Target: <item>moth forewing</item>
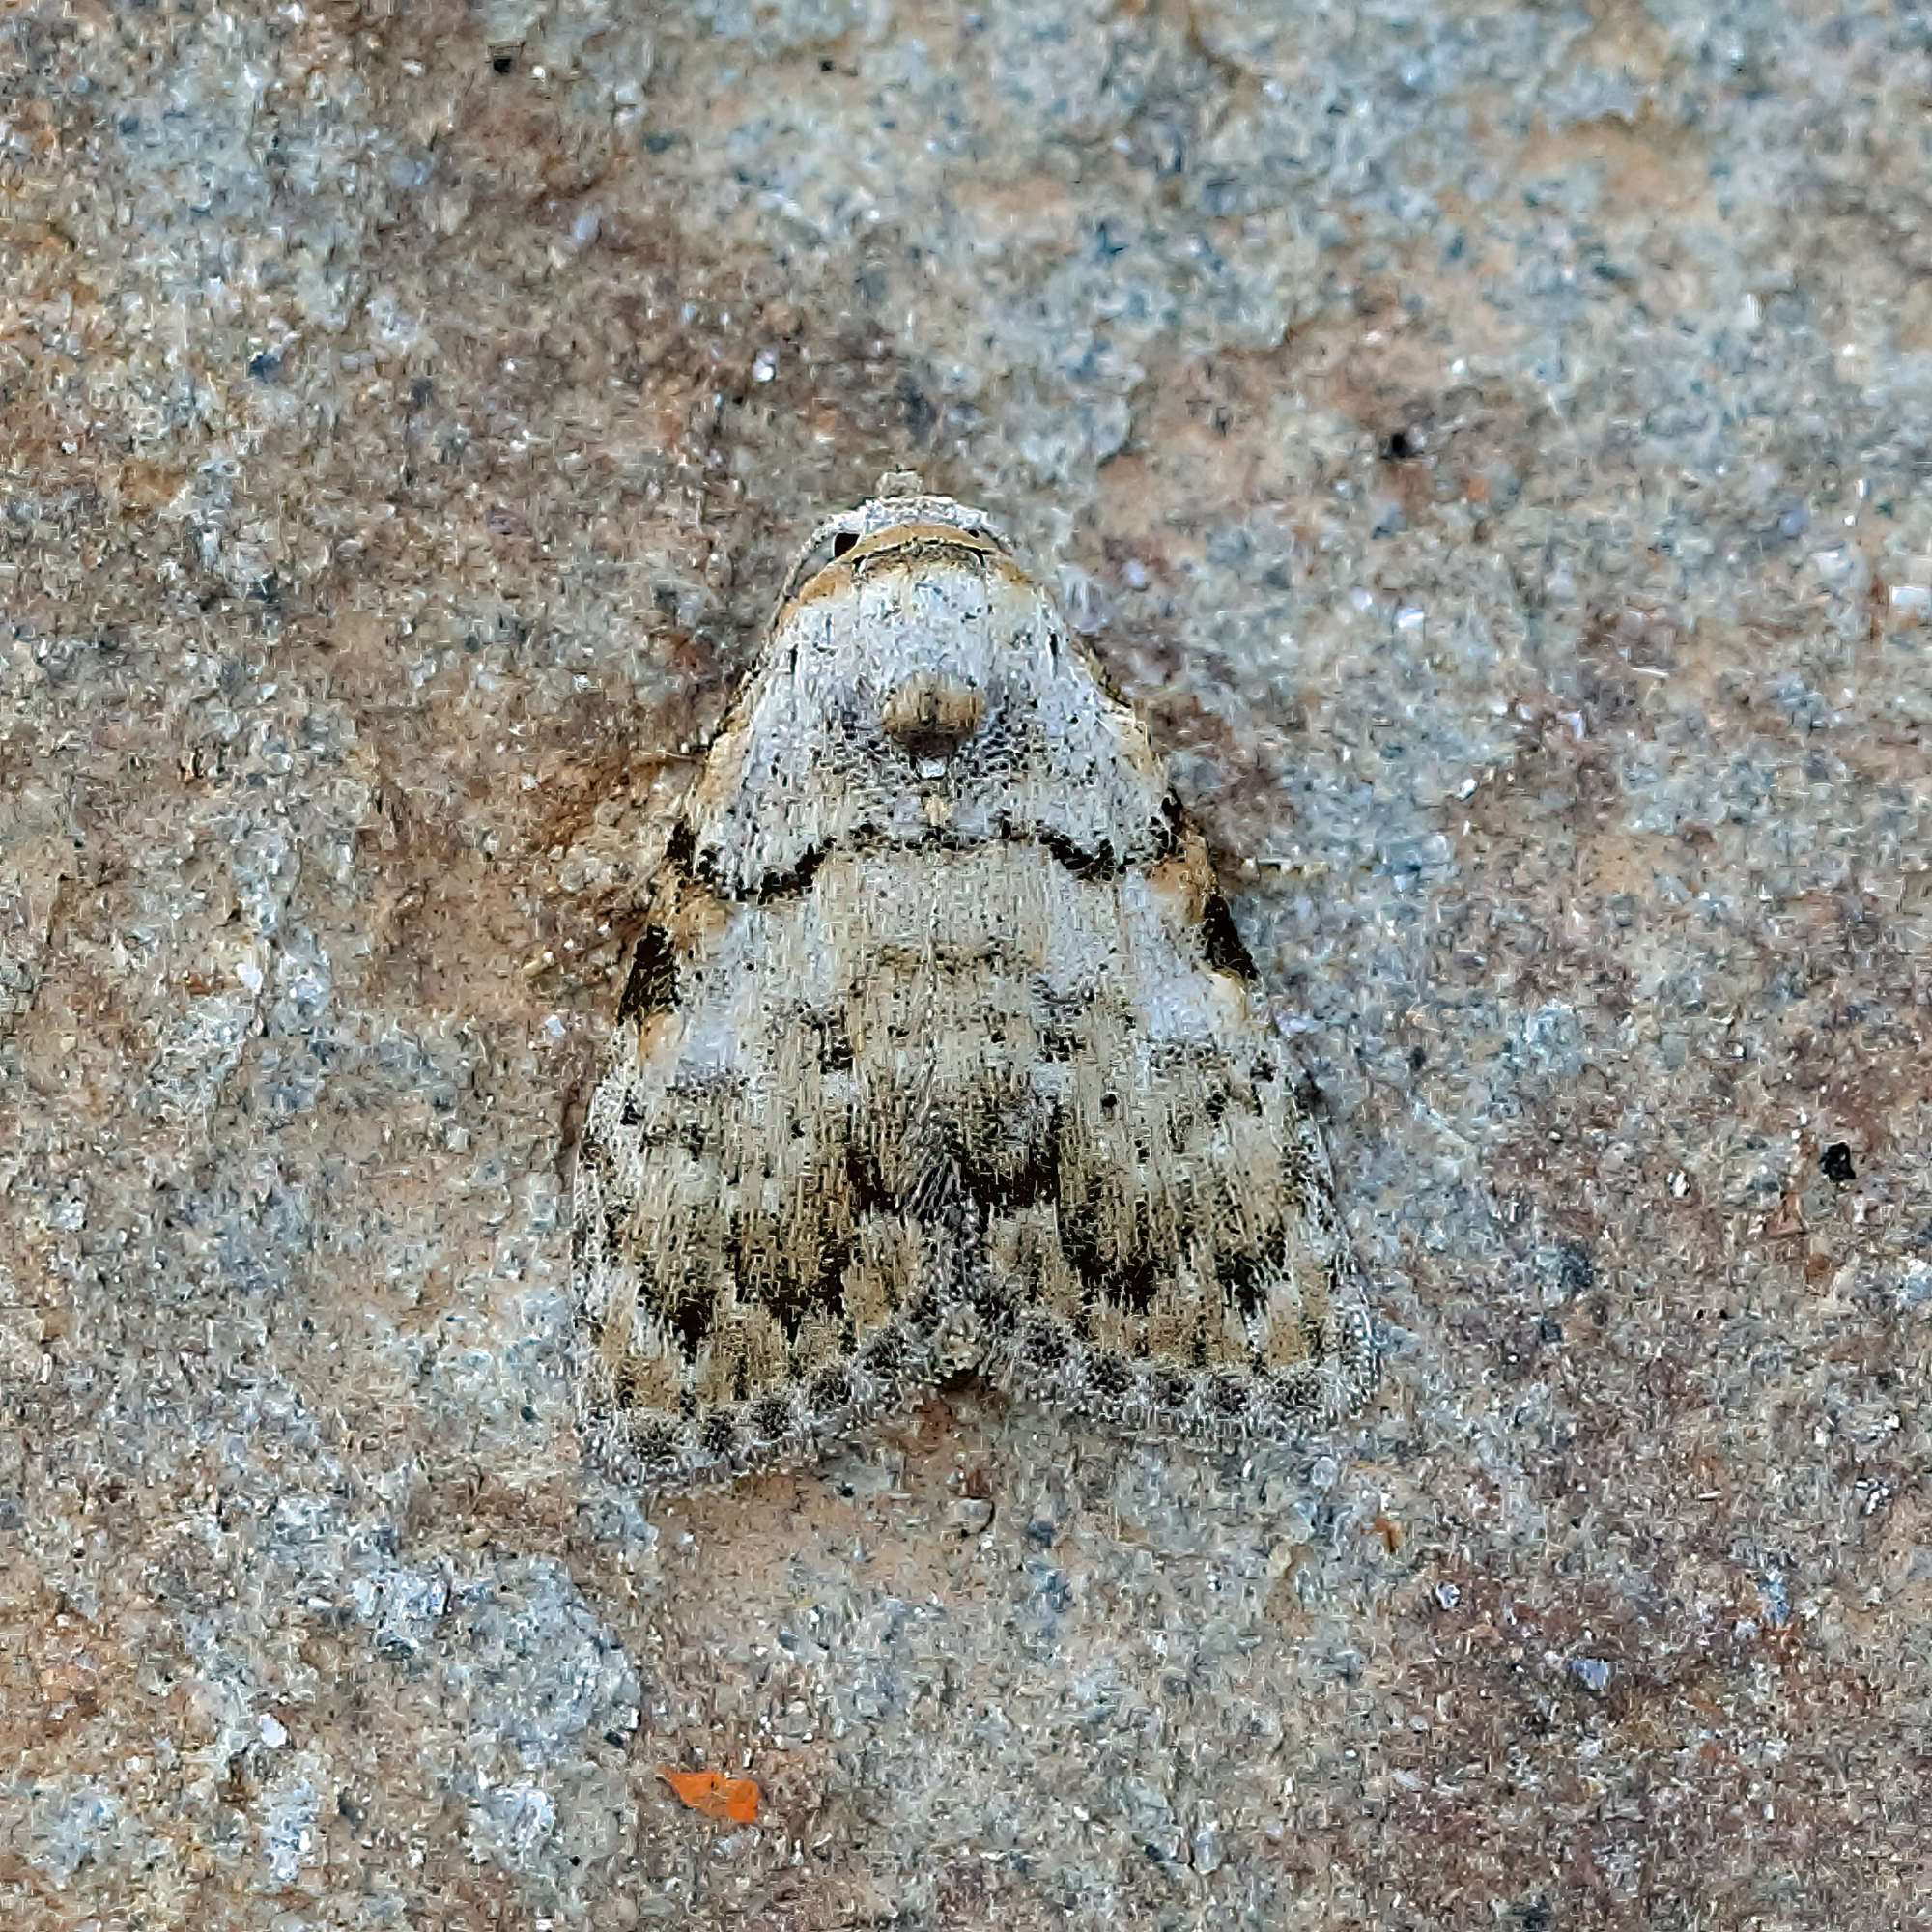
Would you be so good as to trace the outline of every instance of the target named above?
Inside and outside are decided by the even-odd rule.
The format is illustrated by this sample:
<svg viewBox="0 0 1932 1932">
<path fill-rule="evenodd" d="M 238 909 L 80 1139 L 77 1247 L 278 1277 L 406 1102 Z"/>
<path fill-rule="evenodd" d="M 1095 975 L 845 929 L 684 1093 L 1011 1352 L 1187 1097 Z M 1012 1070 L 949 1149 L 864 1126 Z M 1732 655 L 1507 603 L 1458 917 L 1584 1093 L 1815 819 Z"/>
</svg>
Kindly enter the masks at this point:
<svg viewBox="0 0 1932 1932">
<path fill-rule="evenodd" d="M 659 1490 L 696 1487 L 812 1452 L 962 1367 L 979 1367 L 1009 1389 L 1146 1428 L 1213 1436 L 1281 1435 L 1358 1407 L 1376 1379 L 1373 1329 L 1320 1142 L 1200 838 L 1174 799 L 1142 724 L 1098 676 L 988 517 L 945 497 L 878 497 L 823 526 L 793 573 L 766 643 L 672 830 L 580 1149 L 571 1254 L 583 1432 L 593 1456 L 616 1476 Z"/>
</svg>

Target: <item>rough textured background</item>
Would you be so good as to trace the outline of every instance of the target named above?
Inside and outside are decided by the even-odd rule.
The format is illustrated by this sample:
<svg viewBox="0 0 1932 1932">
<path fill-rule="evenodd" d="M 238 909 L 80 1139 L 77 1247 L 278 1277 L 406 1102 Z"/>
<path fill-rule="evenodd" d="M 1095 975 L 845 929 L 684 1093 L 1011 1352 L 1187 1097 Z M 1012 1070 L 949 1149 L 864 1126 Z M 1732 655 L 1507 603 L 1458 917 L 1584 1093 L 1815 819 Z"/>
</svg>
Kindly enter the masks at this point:
<svg viewBox="0 0 1932 1932">
<path fill-rule="evenodd" d="M 1795 0 L 1299 0 L 510 4 L 17 0 L 0 12 L 0 1916 L 9 1927 L 1883 1927 L 1929 1922 L 1932 1747 L 1932 12 Z M 1242 929 L 1307 1042 L 1391 1347 L 1385 1393 L 1357 1430 L 1244 1459 L 1122 1442 L 962 1386 L 825 1467 L 649 1511 L 581 1472 L 560 1378 L 563 1151 L 664 804 L 686 781 L 802 528 L 897 464 L 1008 514 L 1153 725 L 1222 856 Z M 765 1801 L 742 1829 L 681 1808 L 654 1766 L 750 1771 Z"/>
</svg>

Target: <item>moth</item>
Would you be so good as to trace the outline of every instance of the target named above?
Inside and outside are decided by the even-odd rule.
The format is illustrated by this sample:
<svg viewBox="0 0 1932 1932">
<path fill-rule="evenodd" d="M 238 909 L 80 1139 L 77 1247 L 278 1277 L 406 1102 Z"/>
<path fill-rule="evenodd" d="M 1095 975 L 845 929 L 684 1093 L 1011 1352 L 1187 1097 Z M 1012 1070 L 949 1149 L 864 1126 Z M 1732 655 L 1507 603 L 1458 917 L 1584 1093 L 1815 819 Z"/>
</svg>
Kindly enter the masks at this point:
<svg viewBox="0 0 1932 1932">
<path fill-rule="evenodd" d="M 989 516 L 944 497 L 883 495 L 821 525 L 790 572 L 761 651 L 675 821 L 629 968 L 576 1161 L 571 1263 L 581 1432 L 587 1452 L 613 1477 L 655 1491 L 693 1489 L 810 1455 L 952 1374 L 975 1369 L 1012 1394 L 1091 1412 L 1128 1428 L 1218 1438 L 1277 1437 L 1357 1409 L 1377 1379 L 1375 1333 L 1319 1132 L 1296 1095 L 1296 1071 L 1196 831 L 1172 791 L 1142 722 L 1110 688 Z"/>
</svg>

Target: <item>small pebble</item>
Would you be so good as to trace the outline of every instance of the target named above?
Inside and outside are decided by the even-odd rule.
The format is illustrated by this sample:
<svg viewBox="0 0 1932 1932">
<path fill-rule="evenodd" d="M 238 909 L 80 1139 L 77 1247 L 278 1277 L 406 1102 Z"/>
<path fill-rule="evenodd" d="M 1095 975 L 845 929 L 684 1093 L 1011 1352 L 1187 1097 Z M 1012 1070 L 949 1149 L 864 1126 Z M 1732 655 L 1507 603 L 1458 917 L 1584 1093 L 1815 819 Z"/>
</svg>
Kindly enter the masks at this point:
<svg viewBox="0 0 1932 1932">
<path fill-rule="evenodd" d="M 1223 1857 L 1218 1824 L 1208 1823 L 1199 1828 L 1193 1835 L 1191 1850 L 1194 1868 L 1204 1875 L 1210 1874 L 1220 1867 Z"/>
</svg>

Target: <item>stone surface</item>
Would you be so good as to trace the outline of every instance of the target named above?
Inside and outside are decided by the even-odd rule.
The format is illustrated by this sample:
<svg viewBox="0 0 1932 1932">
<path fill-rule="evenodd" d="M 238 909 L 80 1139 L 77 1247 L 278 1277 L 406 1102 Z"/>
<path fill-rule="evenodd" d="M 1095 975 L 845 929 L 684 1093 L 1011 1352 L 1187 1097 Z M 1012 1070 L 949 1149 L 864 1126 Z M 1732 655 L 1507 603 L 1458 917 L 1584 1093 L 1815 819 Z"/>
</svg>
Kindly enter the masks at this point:
<svg viewBox="0 0 1932 1932">
<path fill-rule="evenodd" d="M 1932 1821 L 1932 1444 L 1922 1402 L 1932 1332 L 1932 17 L 1922 6 L 1277 0 L 1277 5 L 480 4 L 24 1 L 0 17 L 0 1915 L 9 1926 L 1886 1927 L 1923 1922 Z M 1221 854 L 1241 929 L 1306 1042 L 1392 1349 L 1386 1390 L 1357 1429 L 1244 1458 L 1123 1442 L 961 1386 L 823 1467 L 649 1510 L 580 1471 L 563 1383 L 560 1204 L 573 1115 L 662 816 L 752 648 L 788 545 L 893 466 L 1009 516 L 1158 735 Z M 753 1776 L 759 1818 L 736 1827 L 679 1805 L 657 1765 Z"/>
</svg>

